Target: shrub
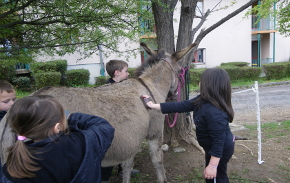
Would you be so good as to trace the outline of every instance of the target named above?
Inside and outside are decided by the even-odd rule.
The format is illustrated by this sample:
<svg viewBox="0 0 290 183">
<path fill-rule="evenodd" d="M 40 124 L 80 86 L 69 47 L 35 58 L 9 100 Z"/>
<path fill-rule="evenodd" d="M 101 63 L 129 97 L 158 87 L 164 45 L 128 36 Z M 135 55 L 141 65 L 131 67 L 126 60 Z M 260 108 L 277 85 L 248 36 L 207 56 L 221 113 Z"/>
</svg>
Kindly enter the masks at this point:
<svg viewBox="0 0 290 183">
<path fill-rule="evenodd" d="M 62 86 L 66 85 L 65 73 L 67 69 L 67 61 L 65 60 L 57 60 L 53 61 L 50 62 L 54 62 L 56 65 L 57 66 L 56 71 L 60 72 L 61 74 L 61 76 L 60 85 L 64 85 Z"/>
<path fill-rule="evenodd" d="M 65 75 L 66 75 L 67 86 L 72 86 L 70 87 L 81 85 L 88 85 L 89 81 L 89 77 L 90 75 L 89 70 L 85 69 L 72 69 L 74 70 L 70 70 L 66 71 Z"/>
<path fill-rule="evenodd" d="M 45 86 L 58 86 L 60 85 L 61 73 L 59 72 L 44 72 L 40 73 L 37 73 L 34 75 L 35 79 L 36 86 L 37 88 L 41 88 Z"/>
<path fill-rule="evenodd" d="M 10 60 L 3 60 L 5 61 L 1 61 L 0 68 L 0 80 L 6 80 L 10 82 L 12 82 L 12 81 L 16 76 L 15 72 L 14 63 L 11 63 Z"/>
<path fill-rule="evenodd" d="M 279 79 L 283 78 L 287 76 L 287 65 L 285 68 L 285 62 L 278 62 L 274 63 L 266 64 L 262 65 L 263 70 L 265 73 L 266 77 L 268 80 L 275 79 Z"/>
<path fill-rule="evenodd" d="M 242 67 L 249 66 L 250 63 L 246 62 L 230 62 L 226 63 L 221 63 L 221 66 L 233 66 Z"/>
<path fill-rule="evenodd" d="M 285 64 L 286 68 L 286 77 L 290 77 L 290 61 L 286 62 L 282 62 Z"/>
<path fill-rule="evenodd" d="M 56 71 L 60 72 L 63 76 L 64 75 L 67 69 L 67 60 L 57 60 L 53 61 L 48 61 L 50 62 L 54 62 L 56 65 L 57 66 Z"/>
<path fill-rule="evenodd" d="M 109 76 L 98 76 L 100 77 L 95 77 L 95 84 L 96 86 L 100 86 L 106 84 L 106 82 L 109 78 Z"/>
<path fill-rule="evenodd" d="M 259 79 L 262 69 L 261 67 L 242 67 L 237 70 L 241 71 L 239 73 L 238 80 L 251 81 L 255 81 Z"/>
<path fill-rule="evenodd" d="M 14 79 L 13 80 L 12 82 L 16 89 L 18 89 L 22 91 L 31 91 L 32 87 L 31 89 L 31 81 L 30 77 L 25 77 L 21 76 L 23 77 L 18 77 Z"/>
<path fill-rule="evenodd" d="M 240 77 L 241 73 L 241 69 L 240 68 L 242 67 L 234 66 L 229 66 L 225 65 L 227 66 L 223 65 L 225 66 L 221 66 L 217 68 L 221 68 L 225 70 L 226 70 L 230 77 L 230 80 L 238 80 Z"/>
<path fill-rule="evenodd" d="M 135 72 L 137 68 L 128 68 L 129 76 L 129 77 L 133 77 L 135 74 Z"/>
<path fill-rule="evenodd" d="M 36 73 L 51 72 L 57 72 L 58 70 L 57 71 L 57 66 L 56 62 L 36 62 L 30 65 L 33 75 L 38 74 Z"/>
<path fill-rule="evenodd" d="M 205 69 L 206 68 L 202 68 L 200 69 L 191 69 L 189 70 L 190 74 L 190 84 L 192 84 L 194 86 L 198 86 L 200 81 L 200 78 L 202 73 Z"/>
</svg>

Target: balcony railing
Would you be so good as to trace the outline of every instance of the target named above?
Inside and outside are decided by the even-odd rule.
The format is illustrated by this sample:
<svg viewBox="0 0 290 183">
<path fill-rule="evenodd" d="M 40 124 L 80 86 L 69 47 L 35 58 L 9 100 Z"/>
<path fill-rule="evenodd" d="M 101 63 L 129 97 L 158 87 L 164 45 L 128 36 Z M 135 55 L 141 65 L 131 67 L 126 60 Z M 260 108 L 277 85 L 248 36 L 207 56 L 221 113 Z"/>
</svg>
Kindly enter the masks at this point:
<svg viewBox="0 0 290 183">
<path fill-rule="evenodd" d="M 30 73 L 30 65 L 28 64 L 18 63 L 15 67 L 15 71 L 17 74 Z"/>
<path fill-rule="evenodd" d="M 264 64 L 274 63 L 273 62 L 273 58 L 268 58 L 264 59 L 252 59 L 252 67 L 259 67 Z"/>
<path fill-rule="evenodd" d="M 252 31 L 267 30 L 275 30 L 274 21 L 270 19 L 272 18 L 264 18 L 259 20 L 261 21 L 257 22 L 258 18 L 256 15 L 252 15 Z"/>
</svg>

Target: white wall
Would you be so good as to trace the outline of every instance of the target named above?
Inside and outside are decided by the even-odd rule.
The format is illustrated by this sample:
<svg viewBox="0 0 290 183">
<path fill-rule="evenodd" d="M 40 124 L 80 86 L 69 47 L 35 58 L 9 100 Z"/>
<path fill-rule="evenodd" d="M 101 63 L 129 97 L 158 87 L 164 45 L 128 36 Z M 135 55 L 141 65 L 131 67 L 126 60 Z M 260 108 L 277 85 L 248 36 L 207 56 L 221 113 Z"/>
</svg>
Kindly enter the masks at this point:
<svg viewBox="0 0 290 183">
<path fill-rule="evenodd" d="M 247 62 L 251 63 L 251 18 L 243 19 L 244 15 L 247 10 L 243 11 L 217 28 L 204 37 L 199 46 L 199 48 L 206 48 L 206 67 L 209 68 L 213 67 L 218 66 L 222 63 L 240 61 Z M 208 28 L 217 22 L 243 5 L 247 1 L 236 1 L 238 2 L 231 7 L 224 10 L 220 10 L 212 13 L 207 19 L 206 23 L 200 28 Z M 213 9 L 216 5 L 218 1 L 210 0 L 204 0 L 204 12 L 208 9 Z M 230 1 L 222 1 L 216 8 L 216 9 L 230 5 Z M 198 19 L 194 23 L 196 26 L 199 21 Z"/>
<path fill-rule="evenodd" d="M 94 85 L 95 81 L 95 77 L 101 76 L 101 71 L 100 73 L 101 65 L 101 61 L 99 52 L 95 54 L 93 54 L 90 58 L 86 58 L 82 60 L 77 60 L 81 58 L 81 57 L 82 56 L 77 53 L 71 54 L 67 54 L 62 57 L 56 56 L 42 56 L 35 59 L 38 61 L 49 61 L 61 59 L 63 60 L 67 60 L 68 65 L 67 70 L 78 69 L 88 69 L 90 72 L 90 76 L 89 83 Z M 108 61 L 112 59 L 116 59 L 123 60 L 128 62 L 129 68 L 133 68 L 137 67 L 142 64 L 141 63 L 141 57 L 139 52 L 136 52 L 136 56 L 132 56 L 127 59 L 128 53 L 127 51 L 132 49 L 136 49 L 140 47 L 138 42 L 131 42 L 131 44 L 127 45 L 124 44 L 126 41 L 119 43 L 119 49 L 121 52 L 121 57 L 119 54 L 115 53 L 110 54 L 110 56 L 105 56 L 103 53 L 102 55 L 104 66 Z M 107 74 L 105 71 L 105 75 L 107 76 Z M 105 51 L 104 48 L 103 51 Z"/>
<path fill-rule="evenodd" d="M 275 40 L 275 46 L 276 44 L 275 51 L 275 62 L 277 62 L 290 61 L 290 37 L 285 37 L 278 32 L 275 35 L 276 39 Z"/>
<path fill-rule="evenodd" d="M 90 74 L 89 84 L 90 82 L 90 84 L 94 84 L 95 82 L 95 77 L 97 77 L 101 75 L 100 73 L 101 65 L 99 63 L 95 63 L 93 64 L 83 64 L 73 65 L 69 65 L 67 66 L 67 70 L 80 69 L 85 69 L 89 70 Z"/>
</svg>

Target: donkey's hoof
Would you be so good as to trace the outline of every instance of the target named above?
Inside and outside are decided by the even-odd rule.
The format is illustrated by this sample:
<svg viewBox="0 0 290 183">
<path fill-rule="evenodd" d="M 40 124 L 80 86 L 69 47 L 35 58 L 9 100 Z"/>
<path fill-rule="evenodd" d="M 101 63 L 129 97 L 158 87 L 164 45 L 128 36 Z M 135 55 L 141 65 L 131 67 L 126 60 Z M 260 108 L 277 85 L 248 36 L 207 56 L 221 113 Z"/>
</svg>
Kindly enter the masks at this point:
<svg viewBox="0 0 290 183">
<path fill-rule="evenodd" d="M 135 176 L 140 173 L 140 171 L 135 169 L 134 168 L 131 172 L 131 176 Z M 123 177 L 123 173 L 121 172 L 118 174 L 122 177 Z"/>
</svg>

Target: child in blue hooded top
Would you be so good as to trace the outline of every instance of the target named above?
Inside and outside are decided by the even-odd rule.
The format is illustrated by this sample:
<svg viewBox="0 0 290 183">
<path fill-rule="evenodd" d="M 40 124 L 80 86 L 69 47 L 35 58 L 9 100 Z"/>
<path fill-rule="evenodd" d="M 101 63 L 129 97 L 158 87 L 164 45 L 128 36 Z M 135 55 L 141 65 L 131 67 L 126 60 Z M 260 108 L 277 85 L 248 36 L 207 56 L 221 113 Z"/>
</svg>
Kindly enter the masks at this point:
<svg viewBox="0 0 290 183">
<path fill-rule="evenodd" d="M 159 110 L 163 113 L 184 112 L 188 112 L 193 111 L 193 117 L 196 128 L 196 135 L 199 143 L 203 148 L 205 152 L 205 168 L 203 173 L 207 183 L 227 183 L 229 182 L 227 174 L 227 164 L 234 152 L 234 136 L 230 130 L 229 123 L 233 121 L 234 113 L 231 102 L 231 89 L 230 78 L 228 74 L 225 70 L 218 68 L 210 68 L 212 69 L 207 69 L 202 73 L 200 83 L 200 95 L 190 100 L 179 102 L 172 102 L 156 104 L 149 100 L 149 95 L 143 95 L 144 100 L 149 107 L 153 109 Z"/>
<path fill-rule="evenodd" d="M 50 96 L 38 95 L 40 96 L 30 96 L 19 99 L 12 106 L 7 115 L 7 122 L 11 127 L 17 136 L 17 140 L 9 150 L 7 161 L 2 168 L 0 175 L 0 182 L 9 182 L 22 183 L 26 182 L 59 183 L 85 183 L 92 182 L 97 183 L 101 182 L 101 162 L 114 137 L 114 129 L 108 121 L 100 117 L 96 116 L 79 113 L 73 113 L 69 115 L 67 120 L 64 108 L 58 100 Z"/>
<path fill-rule="evenodd" d="M 13 86 L 8 82 L 4 80 L 0 80 L 0 122 L 4 116 L 5 116 L 7 112 L 11 107 L 14 103 L 16 99 L 16 93 Z"/>
</svg>

